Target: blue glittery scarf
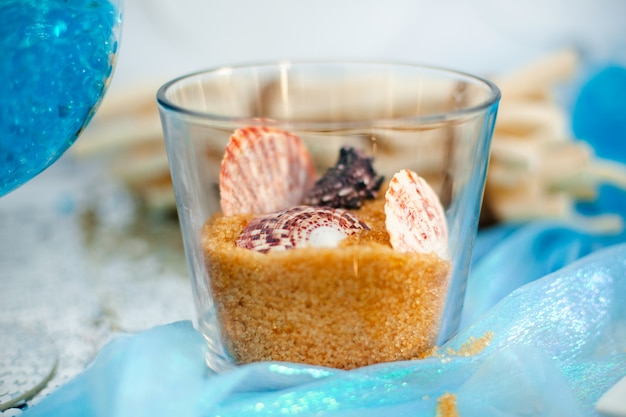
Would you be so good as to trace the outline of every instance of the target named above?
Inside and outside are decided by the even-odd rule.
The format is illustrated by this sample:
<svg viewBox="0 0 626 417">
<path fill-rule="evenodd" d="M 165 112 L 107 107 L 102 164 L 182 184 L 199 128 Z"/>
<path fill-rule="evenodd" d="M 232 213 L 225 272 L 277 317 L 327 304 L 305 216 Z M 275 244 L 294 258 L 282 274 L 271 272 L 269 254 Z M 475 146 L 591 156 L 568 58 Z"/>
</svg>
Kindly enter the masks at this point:
<svg viewBox="0 0 626 417">
<path fill-rule="evenodd" d="M 250 364 L 221 375 L 207 375 L 203 360 L 203 340 L 188 321 L 153 328 L 138 334 L 119 337 L 105 347 L 87 370 L 24 413 L 25 417 L 48 416 L 265 416 L 284 415 L 307 416 L 435 416 L 449 406 L 464 417 L 505 416 L 593 416 L 595 405 L 601 395 L 626 374 L 626 244 L 612 245 L 570 263 L 570 258 L 581 256 L 596 246 L 593 238 L 562 226 L 543 224 L 497 231 L 500 237 L 490 243 L 492 250 L 481 254 L 480 243 L 475 258 L 475 269 L 468 288 L 468 310 L 462 331 L 426 359 L 376 365 L 349 371 L 274 362 Z M 535 276 L 546 269 L 546 261 L 528 262 L 537 250 L 553 258 L 552 267 L 567 266 L 542 277 Z M 509 252 L 515 247 L 518 258 L 512 259 Z M 510 244 L 516 240 L 526 243 L 522 247 Z M 490 279 L 495 282 L 489 286 L 484 281 Z"/>
</svg>

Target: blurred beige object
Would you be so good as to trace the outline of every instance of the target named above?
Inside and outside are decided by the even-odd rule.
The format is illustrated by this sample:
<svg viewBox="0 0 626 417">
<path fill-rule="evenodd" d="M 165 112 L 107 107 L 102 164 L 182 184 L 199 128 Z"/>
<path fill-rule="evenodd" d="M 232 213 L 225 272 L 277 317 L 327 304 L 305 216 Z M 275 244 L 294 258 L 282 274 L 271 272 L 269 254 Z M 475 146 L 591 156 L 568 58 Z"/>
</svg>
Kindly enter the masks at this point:
<svg viewBox="0 0 626 417">
<path fill-rule="evenodd" d="M 171 184 L 168 161 L 155 97 L 159 84 L 155 83 L 146 83 L 145 85 L 106 96 L 93 120 L 85 130 L 72 149 L 73 155 L 80 158 L 90 158 L 104 155 L 111 158 L 111 169 L 149 209 L 168 210 L 175 208 L 175 200 Z"/>
<path fill-rule="evenodd" d="M 514 70 L 501 77 L 495 77 L 493 81 L 497 84 L 503 93 L 502 100 L 547 100 L 551 100 L 552 95 L 555 85 L 568 79 L 574 75 L 577 69 L 579 58 L 577 53 L 571 49 L 565 49 L 529 63 L 520 68 Z"/>
<path fill-rule="evenodd" d="M 393 80 L 381 69 L 379 75 L 364 75 L 347 79 L 340 77 L 332 81 L 321 75 L 319 80 L 312 78 L 304 78 L 297 74 L 290 75 L 289 79 L 269 80 L 263 89 L 262 100 L 259 105 L 267 117 L 279 119 L 290 118 L 308 121 L 323 120 L 354 121 L 385 117 L 395 118 L 422 113 L 435 113 L 449 110 L 449 102 L 441 100 L 441 90 L 450 84 L 443 81 L 428 83 L 417 81 L 412 77 L 407 77 L 406 81 Z M 386 103 L 385 114 L 381 114 L 381 103 Z M 417 100 L 413 92 L 419 90 L 421 95 Z M 336 88 L 329 88 L 328 83 L 336 82 Z M 392 105 L 389 101 L 390 97 L 398 98 Z M 285 108 L 285 102 L 298 104 Z M 363 89 L 363 85 L 372 86 L 372 89 Z M 326 89 L 317 87 L 325 85 Z M 454 90 L 448 95 L 452 97 Z"/>
<path fill-rule="evenodd" d="M 569 116 L 552 95 L 559 83 L 567 81 L 577 70 L 578 58 L 573 50 L 564 50 L 541 59 L 511 73 L 493 80 L 502 90 L 502 99 L 493 136 L 491 157 L 483 206 L 493 221 L 526 221 L 539 218 L 551 218 L 570 221 L 577 226 L 601 232 L 617 232 L 623 228 L 623 220 L 619 215 L 608 214 L 592 218 L 583 218 L 574 211 L 575 202 L 582 199 L 594 199 L 598 183 L 610 183 L 626 189 L 626 169 L 623 165 L 598 159 L 588 144 L 574 139 L 569 131 Z"/>
<path fill-rule="evenodd" d="M 573 211 L 576 200 L 594 198 L 598 183 L 611 183 L 626 189 L 626 168 L 621 164 L 597 159 L 587 143 L 573 139 L 569 130 L 569 115 L 554 96 L 554 90 L 577 72 L 578 56 L 573 50 L 562 50 L 492 79 L 503 91 L 492 144 L 492 150 L 483 205 L 483 219 L 486 223 L 553 218 L 576 222 L 578 226 L 604 232 L 622 230 L 622 217 L 609 214 L 595 218 L 582 219 Z M 106 154 L 112 155 L 112 171 L 120 177 L 149 209 L 175 210 L 175 203 L 155 96 L 160 83 L 149 84 L 107 95 L 95 117 L 73 149 L 75 155 L 83 158 Z M 263 79 L 252 85 L 235 87 L 227 83 L 218 88 L 227 90 L 233 98 L 226 108 L 212 109 L 203 99 L 210 91 L 198 88 L 198 111 L 219 111 L 228 114 L 264 114 L 270 117 L 297 116 L 278 106 L 276 98 L 289 91 L 290 101 L 301 103 L 293 108 L 306 109 L 308 116 L 318 114 L 323 118 L 333 111 L 333 97 L 323 96 L 313 88 L 305 91 L 295 79 Z M 352 146 L 363 146 L 374 151 L 376 169 L 388 178 L 394 173 L 387 171 L 389 155 L 407 154 L 406 166 L 426 178 L 442 178 L 441 173 L 432 170 L 444 158 L 450 157 L 450 142 L 446 136 L 428 131 L 416 132 L 381 128 L 366 132 L 354 131 Z M 336 94 L 349 94 L 360 113 L 333 115 L 342 120 L 358 119 L 372 111 L 372 95 L 356 87 L 363 81 L 355 79 L 353 84 L 344 82 Z M 306 132 L 294 132 L 306 141 L 318 168 L 331 166 L 337 158 L 338 150 Z M 402 116 L 409 109 L 421 108 L 442 109 L 461 104 L 465 97 L 472 97 L 460 91 L 450 91 L 449 102 L 418 103 L 407 95 L 402 105 L 390 109 L 389 117 Z M 222 154 L 213 149 L 202 149 L 212 169 L 218 169 Z M 248 102 L 250 88 L 264 91 L 259 102 Z M 410 135 L 419 135 L 420 146 L 429 152 L 416 152 L 415 140 Z M 367 81 L 386 85 L 384 76 Z M 452 186 L 433 181 L 433 186 L 438 189 Z M 228 140 L 228 132 L 224 132 L 224 141 Z M 437 86 L 423 85 L 431 90 Z"/>
</svg>

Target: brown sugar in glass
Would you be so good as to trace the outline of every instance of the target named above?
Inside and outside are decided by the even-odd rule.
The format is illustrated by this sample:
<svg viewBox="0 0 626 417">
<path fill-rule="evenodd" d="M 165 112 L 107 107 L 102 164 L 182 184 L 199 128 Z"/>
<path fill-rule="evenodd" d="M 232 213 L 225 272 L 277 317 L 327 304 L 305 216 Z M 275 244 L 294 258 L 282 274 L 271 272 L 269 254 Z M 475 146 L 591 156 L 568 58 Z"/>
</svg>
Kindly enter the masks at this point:
<svg viewBox="0 0 626 417">
<path fill-rule="evenodd" d="M 238 363 L 272 360 L 304 363 L 349 369 L 376 363 L 415 358 L 435 343 L 447 287 L 450 263 L 432 254 L 404 254 L 394 251 L 389 244 L 382 213 L 382 198 L 355 211 L 372 229 L 347 239 L 339 248 L 303 248 L 264 254 L 236 247 L 235 241 L 251 216 L 214 216 L 202 229 L 202 244 L 211 278 L 211 286 L 224 336 L 229 342 L 228 349 Z"/>
</svg>

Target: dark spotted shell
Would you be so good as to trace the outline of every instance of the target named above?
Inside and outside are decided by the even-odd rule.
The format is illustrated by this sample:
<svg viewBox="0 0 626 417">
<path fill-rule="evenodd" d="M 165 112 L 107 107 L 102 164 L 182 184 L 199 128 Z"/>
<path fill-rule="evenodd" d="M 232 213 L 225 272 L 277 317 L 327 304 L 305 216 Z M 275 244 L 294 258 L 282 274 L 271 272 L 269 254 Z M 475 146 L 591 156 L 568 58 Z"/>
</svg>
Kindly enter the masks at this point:
<svg viewBox="0 0 626 417">
<path fill-rule="evenodd" d="M 246 227 L 236 242 L 238 247 L 249 249 L 264 253 L 271 251 L 282 251 L 290 249 L 306 247 L 336 247 L 344 238 L 361 230 L 369 230 L 368 226 L 351 213 L 345 210 L 326 207 L 297 206 L 289 209 L 269 214 L 253 219 Z"/>
</svg>

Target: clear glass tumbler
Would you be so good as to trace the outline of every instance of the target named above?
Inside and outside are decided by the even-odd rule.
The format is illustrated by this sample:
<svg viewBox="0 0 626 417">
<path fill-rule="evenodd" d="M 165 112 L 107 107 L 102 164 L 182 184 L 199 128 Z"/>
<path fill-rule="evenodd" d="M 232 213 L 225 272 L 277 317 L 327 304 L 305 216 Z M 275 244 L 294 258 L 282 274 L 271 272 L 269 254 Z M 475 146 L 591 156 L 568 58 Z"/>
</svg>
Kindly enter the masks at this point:
<svg viewBox="0 0 626 417">
<path fill-rule="evenodd" d="M 338 62 L 281 62 L 256 65 L 225 67 L 184 76 L 164 84 L 157 95 L 198 317 L 197 326 L 208 342 L 207 365 L 217 373 L 239 364 L 267 360 L 284 361 L 350 369 L 376 363 L 419 358 L 425 351 L 449 338 L 457 328 L 481 204 L 491 139 L 501 92 L 492 82 L 467 74 L 434 67 L 388 63 Z"/>
</svg>

